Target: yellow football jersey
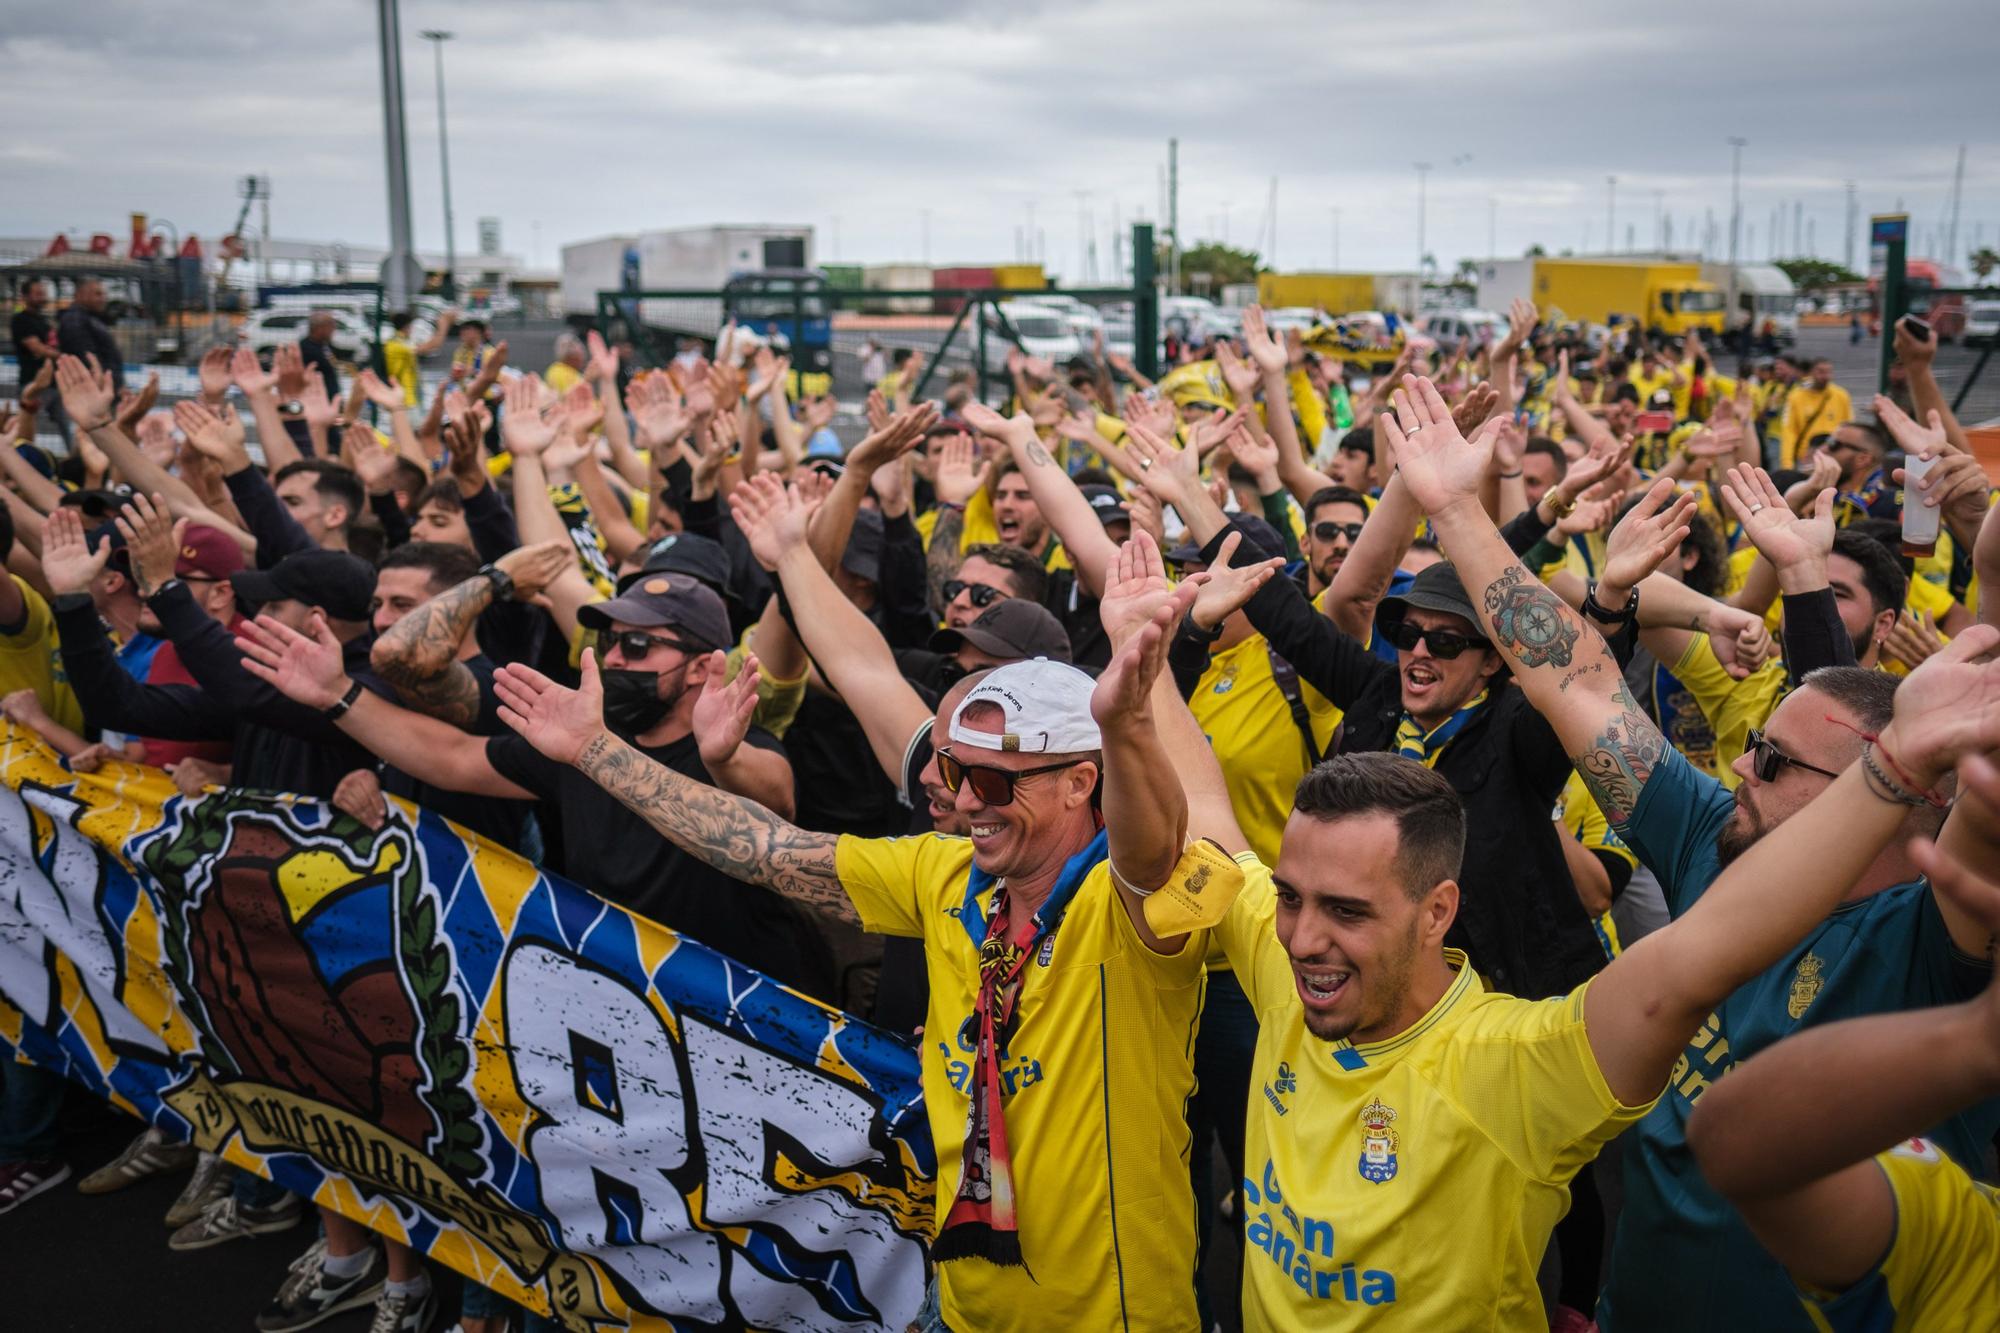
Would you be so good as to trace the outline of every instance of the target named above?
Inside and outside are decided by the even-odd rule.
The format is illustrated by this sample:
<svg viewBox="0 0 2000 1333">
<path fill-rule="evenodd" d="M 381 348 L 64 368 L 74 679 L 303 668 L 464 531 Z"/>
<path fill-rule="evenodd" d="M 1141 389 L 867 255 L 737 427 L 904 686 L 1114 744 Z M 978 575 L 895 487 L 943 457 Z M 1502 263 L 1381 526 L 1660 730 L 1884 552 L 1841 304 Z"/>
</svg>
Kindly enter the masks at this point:
<svg viewBox="0 0 2000 1333">
<path fill-rule="evenodd" d="M 1554 1224 L 1568 1208 L 1568 1182 L 1610 1139 L 1649 1108 L 1622 1106 L 1608 1088 L 1584 1032 L 1585 986 L 1554 1000 L 1530 1001 L 1483 990 L 1462 952 L 1446 950 L 1456 976 L 1444 995 L 1420 1021 L 1391 1039 L 1362 1045 L 1316 1040 L 1306 1029 L 1288 955 L 1275 936 L 1275 899 L 1269 871 L 1256 865 L 1229 915 L 1217 928 L 1260 1023 L 1246 1136 L 1243 1319 L 1247 1329 L 1464 1328 L 1545 1332 L 1548 1324 L 1535 1276 Z"/>
<path fill-rule="evenodd" d="M 1233 646 L 1215 653 L 1187 704 L 1220 763 L 1229 793 L 1232 810 L 1252 850 L 1267 864 L 1275 861 L 1298 782 L 1308 769 L 1303 735 L 1274 676 L 1267 638 L 1254 634 Z M 1313 730 L 1316 754 L 1324 754 L 1342 713 L 1310 685 L 1300 680 L 1297 687 Z"/>
<path fill-rule="evenodd" d="M 1717 657 L 1707 633 L 1694 632 L 1680 659 L 1671 667 L 1674 676 L 1692 696 L 1708 723 L 1714 739 L 1712 774 L 1732 791 L 1741 781 L 1733 766 L 1746 749 L 1748 731 L 1762 727 L 1784 695 L 1787 676 L 1783 662 L 1775 659 L 1741 680 L 1730 676 Z"/>
<path fill-rule="evenodd" d="M 1916 1138 L 1875 1157 L 1888 1180 L 1896 1203 L 1895 1237 L 1873 1274 L 1839 1295 L 1801 1291 L 1813 1326 L 1828 1333 L 1923 1333 L 1933 1330 L 1989 1330 L 2000 1326 L 2000 1192 L 1976 1181 L 1931 1142 Z"/>
<path fill-rule="evenodd" d="M 1195 1229 L 1185 1105 L 1194 1090 L 1192 1050 L 1203 990 L 1206 932 L 1197 932 L 1175 956 L 1159 955 L 1142 944 L 1109 878 L 1107 862 L 1089 873 L 1058 928 L 1025 969 L 1015 1028 L 1002 1055 L 1003 1106 L 1013 1163 L 1023 1268 L 964 1259 L 940 1265 L 942 1316 L 955 1329 L 1194 1329 Z M 891 839 L 840 838 L 836 871 L 869 932 L 923 938 L 930 991 L 922 1049 L 922 1083 L 937 1156 L 936 1208 L 947 1211 L 958 1189 L 974 1055 L 969 1023 L 978 987 L 978 952 L 959 917 L 973 850 L 968 839 L 933 834 Z"/>
</svg>

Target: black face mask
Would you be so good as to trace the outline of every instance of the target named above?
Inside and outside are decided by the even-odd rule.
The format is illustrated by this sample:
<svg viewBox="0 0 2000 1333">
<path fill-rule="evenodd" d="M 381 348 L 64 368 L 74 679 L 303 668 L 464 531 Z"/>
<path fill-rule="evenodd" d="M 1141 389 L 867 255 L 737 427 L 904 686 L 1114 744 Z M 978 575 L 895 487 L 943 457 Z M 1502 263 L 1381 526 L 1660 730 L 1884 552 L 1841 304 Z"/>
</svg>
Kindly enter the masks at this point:
<svg viewBox="0 0 2000 1333">
<path fill-rule="evenodd" d="M 603 714 L 607 726 L 623 735 L 636 736 L 657 726 L 673 708 L 675 699 L 661 699 L 659 692 L 660 672 L 601 668 L 599 674 L 603 692 Z"/>
<path fill-rule="evenodd" d="M 946 657 L 939 663 L 938 672 L 940 683 L 948 689 L 969 673 L 956 657 Z"/>
</svg>

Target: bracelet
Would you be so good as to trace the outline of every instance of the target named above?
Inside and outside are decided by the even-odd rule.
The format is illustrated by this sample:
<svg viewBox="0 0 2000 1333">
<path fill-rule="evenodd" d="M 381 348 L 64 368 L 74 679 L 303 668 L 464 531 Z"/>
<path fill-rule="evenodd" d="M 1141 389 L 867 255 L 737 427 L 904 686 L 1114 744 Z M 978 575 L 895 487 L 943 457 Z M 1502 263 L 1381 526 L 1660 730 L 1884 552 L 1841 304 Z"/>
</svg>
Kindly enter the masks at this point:
<svg viewBox="0 0 2000 1333">
<path fill-rule="evenodd" d="M 1864 773 L 1864 784 L 1873 794 L 1890 803 L 1916 807 L 1921 807 L 1929 803 L 1925 797 L 1907 790 L 1889 776 L 1876 761 L 1875 754 L 1876 746 L 1872 743 L 1864 743 L 1861 756 Z"/>
<path fill-rule="evenodd" d="M 1559 491 L 1553 489 L 1544 495 L 1543 502 L 1547 504 L 1555 519 L 1559 520 L 1568 516 L 1575 510 L 1577 502 L 1574 498 L 1563 497 Z"/>
<path fill-rule="evenodd" d="M 1511 479 L 1523 477 L 1524 473 L 1521 468 L 1516 470 L 1499 474 L 1501 479 Z"/>
<path fill-rule="evenodd" d="M 176 575 L 165 579 L 144 596 L 144 600 L 149 600 L 162 594 L 169 589 L 182 583 L 181 578 Z"/>
<path fill-rule="evenodd" d="M 363 685 L 358 681 L 352 681 L 347 691 L 339 701 L 322 712 L 327 721 L 336 721 L 347 713 L 363 692 Z"/>
<path fill-rule="evenodd" d="M 1218 622 L 1213 629 L 1204 630 L 1194 621 L 1192 608 L 1183 618 L 1179 631 L 1191 640 L 1211 644 L 1219 639 L 1223 631 L 1225 622 Z"/>
<path fill-rule="evenodd" d="M 1587 585 L 1587 590 L 1581 605 L 1584 614 L 1602 623 L 1622 625 L 1629 624 L 1636 619 L 1639 602 L 1639 588 L 1635 585 L 1625 606 L 1621 610 L 1613 611 L 1603 606 L 1596 598 L 1598 581 L 1592 578 Z"/>
</svg>

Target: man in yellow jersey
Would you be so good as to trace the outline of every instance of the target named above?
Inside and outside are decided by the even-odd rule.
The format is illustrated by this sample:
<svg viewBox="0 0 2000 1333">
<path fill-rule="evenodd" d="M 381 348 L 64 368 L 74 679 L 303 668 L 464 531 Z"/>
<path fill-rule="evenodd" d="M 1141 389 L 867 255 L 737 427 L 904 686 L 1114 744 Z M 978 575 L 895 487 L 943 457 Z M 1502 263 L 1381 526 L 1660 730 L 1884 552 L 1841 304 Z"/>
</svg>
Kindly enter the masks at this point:
<svg viewBox="0 0 2000 1333">
<path fill-rule="evenodd" d="M 1262 1019 L 1246 1175 L 1245 1315 L 1248 1328 L 1367 1326 L 1548 1328 L 1535 1272 L 1574 1175 L 1658 1096 L 1683 1049 L 1715 1004 L 1779 958 L 1832 910 L 1902 820 L 1906 807 L 1853 768 L 1808 806 L 1744 852 L 1693 907 L 1565 997 L 1531 1002 L 1482 990 L 1471 961 L 1441 944 L 1456 912 L 1465 816 L 1456 793 L 1438 774 L 1402 757 L 1366 753 L 1329 760 L 1302 783 L 1268 898 L 1256 875 L 1217 931 Z M 1400 470 L 1478 599 L 1482 620 L 1531 697 L 1618 675 L 1602 639 L 1518 564 L 1476 500 L 1486 454 L 1462 441 L 1433 385 L 1414 378 L 1398 396 Z M 2000 667 L 1970 664 L 2000 638 L 1982 631 L 1913 674 L 1878 742 L 1912 784 L 1929 788 L 1960 753 L 2000 741 Z M 1609 684 L 1592 757 L 1580 766 L 1598 802 L 1622 817 L 1664 746 Z M 1220 827 L 1211 761 L 1171 727 L 1169 749 L 1188 782 L 1195 824 Z M 1810 853 L 1818 873 L 1802 877 L 1784 868 Z"/>
<path fill-rule="evenodd" d="M 383 346 L 385 375 L 388 381 L 401 389 L 405 404 L 414 407 L 420 403 L 419 358 L 436 352 L 442 347 L 455 319 L 455 313 L 447 309 L 441 315 L 431 337 L 421 345 L 414 345 L 410 340 L 410 330 L 415 316 L 407 310 L 391 315 L 392 336 Z"/>
<path fill-rule="evenodd" d="M 1789 1271 L 1817 1329 L 1893 1333 L 1993 1327 L 2000 1312 L 2000 1193 L 1974 1179 L 1924 1134 L 1927 1128 L 1981 1101 L 2000 1098 L 2000 982 L 1989 982 L 1982 996 L 1958 1004 L 1844 1021 L 1789 1037 L 1740 1067 L 1703 1100 L 1689 1121 L 1689 1141 L 1708 1180 L 1741 1210 L 1756 1236 Z M 1985 757 L 1960 764 L 1961 795 L 1953 823 L 1937 844 L 1920 844 L 1920 861 L 1932 882 L 1993 932 L 2000 928 L 2000 774 Z"/>
<path fill-rule="evenodd" d="M 1830 438 L 1840 425 L 1853 417 L 1853 403 L 1848 391 L 1833 382 L 1831 362 L 1826 357 L 1813 360 L 1808 377 L 1787 392 L 1780 430 L 1780 464 L 1788 468 L 1798 466 L 1815 442 Z"/>
<path fill-rule="evenodd" d="M 684 781 L 604 731 L 596 672 L 586 657 L 582 690 L 572 692 L 517 664 L 495 677 L 507 720 L 548 757 L 573 764 L 691 854 L 729 873 L 884 933 L 923 938 L 930 988 L 921 1074 L 938 1155 L 938 1301 L 918 1325 L 929 1330 L 1194 1328 L 1194 1206 L 1184 1161 L 1189 1142 L 1181 1108 L 1195 1089 L 1190 1058 L 1207 932 L 1182 920 L 1169 936 L 1154 932 L 1147 894 L 1178 879 L 1225 909 L 1242 871 L 1188 838 L 1187 801 L 1155 731 L 1154 711 L 1187 717 L 1163 672 L 1167 634 L 1196 591 L 1168 592 L 1150 537 L 1129 544 L 1105 602 L 1107 623 L 1123 646 L 1097 684 L 1074 668 L 1042 660 L 1000 666 L 967 693 L 937 747 L 940 776 L 967 820 L 970 837 L 863 838 L 803 831 L 755 803 Z"/>
</svg>

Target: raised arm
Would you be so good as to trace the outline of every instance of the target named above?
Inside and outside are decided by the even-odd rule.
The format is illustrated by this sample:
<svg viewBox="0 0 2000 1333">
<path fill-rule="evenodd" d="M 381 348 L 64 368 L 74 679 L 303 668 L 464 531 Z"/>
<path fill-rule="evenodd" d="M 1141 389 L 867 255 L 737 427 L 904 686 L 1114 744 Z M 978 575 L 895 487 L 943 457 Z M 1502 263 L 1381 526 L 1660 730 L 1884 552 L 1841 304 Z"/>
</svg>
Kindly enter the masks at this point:
<svg viewBox="0 0 2000 1333">
<path fill-rule="evenodd" d="M 1007 418 L 982 404 L 968 403 L 962 414 L 968 424 L 985 436 L 1006 445 L 1046 522 L 1057 534 L 1090 594 L 1100 596 L 1119 550 L 1070 476 L 1039 441 L 1032 422 L 1024 413 Z"/>
<path fill-rule="evenodd" d="M 1689 1039 L 1720 1001 L 1770 967 L 1840 904 L 1883 847 L 1903 829 L 1910 803 L 1922 803 L 1959 758 L 2000 745 L 2000 664 L 1975 661 L 2000 644 L 2000 631 L 1976 625 L 1914 671 L 1896 691 L 1893 719 L 1852 764 L 1805 808 L 1769 830 L 1729 866 L 1683 916 L 1629 948 L 1592 982 L 1584 1013 L 1592 1049 L 1614 1094 L 1630 1105 L 1657 1095 Z"/>
<path fill-rule="evenodd" d="M 1952 449 L 1960 453 L 1970 454 L 1971 448 L 1962 426 L 1956 419 L 1935 376 L 1933 363 L 1938 344 L 1936 337 L 1917 338 L 1911 329 L 1911 316 L 1906 316 L 1894 325 L 1893 344 L 1896 359 L 1904 368 L 1914 416 L 1917 421 L 1929 421 L 1935 416 Z M 1876 408 L 1879 415 L 1882 399 L 1878 398 Z M 1898 408 L 1897 415 L 1904 416 Z"/>
<path fill-rule="evenodd" d="M 93 356 L 87 365 L 73 356 L 64 355 L 57 359 L 55 377 L 64 407 L 73 425 L 83 431 L 136 490 L 165 495 L 178 517 L 210 514 L 189 486 L 152 460 L 116 425 L 113 416 L 114 392 L 110 373 L 101 369 Z"/>
<path fill-rule="evenodd" d="M 1453 423 L 1442 398 L 1429 380 L 1410 376 L 1394 395 L 1394 419 L 1383 417 L 1394 442 L 1404 478 L 1413 496 L 1430 514 L 1433 527 L 1480 614 L 1482 628 L 1507 661 L 1516 682 L 1554 728 L 1608 818 L 1618 824 L 1630 816 L 1645 781 L 1664 752 L 1665 740 L 1631 695 L 1604 639 L 1517 561 L 1477 499 L 1497 423 L 1492 421 L 1469 443 Z"/>
<path fill-rule="evenodd" d="M 838 835 L 803 830 L 756 802 L 695 781 L 664 767 L 603 729 L 602 693 L 594 654 L 584 654 L 580 689 L 565 689 L 528 667 L 512 663 L 495 675 L 504 720 L 548 758 L 573 765 L 690 855 L 734 878 L 768 888 L 858 926 L 860 917 L 840 884 L 834 864 Z"/>
</svg>

